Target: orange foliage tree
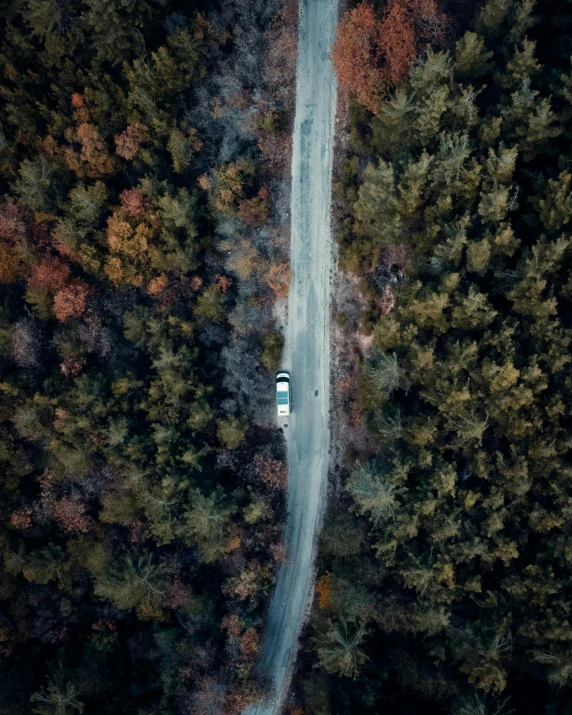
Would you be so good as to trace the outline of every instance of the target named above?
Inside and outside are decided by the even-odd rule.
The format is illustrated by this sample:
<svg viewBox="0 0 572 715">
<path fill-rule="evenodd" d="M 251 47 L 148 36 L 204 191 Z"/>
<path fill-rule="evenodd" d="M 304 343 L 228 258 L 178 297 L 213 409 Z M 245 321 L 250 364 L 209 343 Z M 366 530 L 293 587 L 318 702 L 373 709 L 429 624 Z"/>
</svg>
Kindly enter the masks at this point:
<svg viewBox="0 0 572 715">
<path fill-rule="evenodd" d="M 91 521 L 85 514 L 85 505 L 77 495 L 72 495 L 60 499 L 56 501 L 51 502 L 50 507 L 55 518 L 63 529 L 69 533 L 86 533 L 91 528 Z"/>
<path fill-rule="evenodd" d="M 259 453 L 254 457 L 254 466 L 257 472 L 266 485 L 275 490 L 285 488 L 287 480 L 287 469 L 283 462 L 273 459 L 263 454 Z"/>
<path fill-rule="evenodd" d="M 149 294 L 156 296 L 166 289 L 169 283 L 168 277 L 164 272 L 158 276 L 150 280 L 150 281 L 147 287 Z"/>
<path fill-rule="evenodd" d="M 276 265 L 272 265 L 264 277 L 268 285 L 272 290 L 277 298 L 279 299 L 287 297 L 291 279 L 291 270 L 288 264 L 278 264 Z"/>
<path fill-rule="evenodd" d="M 146 138 L 147 132 L 144 126 L 138 122 L 133 123 L 135 124 L 128 125 L 124 131 L 114 137 L 116 148 L 116 154 L 125 159 L 130 160 L 134 159 L 138 152 L 141 144 Z"/>
<path fill-rule="evenodd" d="M 413 16 L 409 7 L 412 3 L 405 0 L 390 0 L 385 11 L 381 27 L 381 36 L 380 43 L 384 56 L 384 74 L 391 83 L 401 82 L 407 75 L 411 61 L 415 56 L 417 51 Z"/>
<path fill-rule="evenodd" d="M 137 218 L 143 216 L 148 208 L 145 204 L 142 192 L 135 188 L 127 189 L 121 192 L 120 197 L 121 205 L 130 217 Z"/>
<path fill-rule="evenodd" d="M 421 49 L 429 44 L 443 44 L 447 38 L 448 18 L 439 8 L 436 0 L 389 0 L 381 20 L 377 16 L 374 8 L 369 2 L 363 2 L 354 9 L 344 14 L 338 26 L 337 37 L 332 50 L 332 59 L 340 84 L 355 94 L 359 102 L 375 114 L 386 87 L 405 80 L 412 62 Z"/>
<path fill-rule="evenodd" d="M 78 317 L 82 315 L 86 307 L 86 300 L 90 291 L 89 287 L 85 282 L 80 279 L 75 279 L 65 285 L 54 294 L 54 313 L 57 319 L 63 322 L 70 317 Z"/>
<path fill-rule="evenodd" d="M 317 580 L 315 588 L 317 596 L 318 604 L 321 609 L 328 609 L 331 605 L 331 595 L 333 584 L 334 575 L 330 572 L 326 572 Z"/>
<path fill-rule="evenodd" d="M 259 651 L 259 638 L 257 632 L 254 628 L 248 628 L 240 638 L 239 647 L 242 661 L 252 662 L 256 657 Z"/>
<path fill-rule="evenodd" d="M 81 358 L 75 357 L 66 357 L 60 364 L 60 369 L 63 375 L 71 378 L 76 377 L 80 374 L 82 370 L 85 365 L 85 361 Z"/>
<path fill-rule="evenodd" d="M 113 158 L 109 153 L 107 146 L 102 139 L 96 126 L 87 122 L 83 122 L 74 129 L 67 130 L 65 134 L 67 140 L 73 144 L 79 144 L 82 149 L 78 152 L 72 147 L 65 147 L 64 152 L 67 166 L 80 177 L 100 178 L 115 171 L 115 163 Z"/>
<path fill-rule="evenodd" d="M 157 215 L 149 211 L 144 211 L 144 220 L 137 220 L 133 216 L 139 216 L 144 207 L 139 205 L 139 198 L 130 190 L 121 194 L 122 207 L 117 207 L 108 220 L 107 229 L 107 243 L 111 253 L 106 262 L 104 270 L 109 279 L 116 284 L 126 283 L 136 286 L 142 286 L 145 278 L 148 274 L 150 262 L 150 243 L 158 228 Z"/>
<path fill-rule="evenodd" d="M 29 287 L 42 289 L 53 295 L 53 307 L 56 318 L 61 321 L 65 321 L 69 317 L 79 317 L 85 311 L 87 298 L 91 290 L 85 281 L 79 278 L 70 278 L 71 271 L 68 263 L 58 256 L 46 255 L 40 261 L 32 270 L 27 282 Z"/>
<path fill-rule="evenodd" d="M 41 288 L 54 293 L 63 288 L 67 281 L 70 275 L 70 266 L 60 258 L 55 256 L 44 256 L 39 263 L 34 267 L 28 280 L 28 285 Z"/>
<path fill-rule="evenodd" d="M 355 94 L 359 102 L 372 111 L 376 111 L 384 89 L 384 77 L 381 65 L 383 54 L 381 36 L 382 25 L 372 5 L 367 2 L 362 2 L 357 7 L 343 15 L 338 26 L 337 37 L 332 49 L 332 59 L 340 84 Z"/>
<path fill-rule="evenodd" d="M 252 226 L 265 224 L 268 218 L 268 192 L 265 188 L 261 188 L 257 196 L 251 199 L 245 199 L 240 202 L 238 215 L 241 220 L 248 225 Z"/>
<path fill-rule="evenodd" d="M 29 528 L 32 524 L 32 509 L 28 508 L 22 508 L 15 511 L 11 513 L 10 522 L 11 526 L 18 529 L 25 529 Z"/>
<path fill-rule="evenodd" d="M 442 44 L 445 40 L 448 20 L 445 14 L 440 11 L 435 0 L 390 0 L 386 7 L 382 21 L 381 32 L 381 45 L 384 56 L 384 72 L 389 82 L 393 84 L 403 81 L 407 77 L 411 63 L 423 45 L 432 44 Z"/>
<path fill-rule="evenodd" d="M 229 639 L 233 639 L 238 638 L 242 630 L 242 624 L 241 620 L 238 615 L 234 614 L 228 616 L 224 616 L 221 623 L 221 630 L 226 630 Z"/>
</svg>

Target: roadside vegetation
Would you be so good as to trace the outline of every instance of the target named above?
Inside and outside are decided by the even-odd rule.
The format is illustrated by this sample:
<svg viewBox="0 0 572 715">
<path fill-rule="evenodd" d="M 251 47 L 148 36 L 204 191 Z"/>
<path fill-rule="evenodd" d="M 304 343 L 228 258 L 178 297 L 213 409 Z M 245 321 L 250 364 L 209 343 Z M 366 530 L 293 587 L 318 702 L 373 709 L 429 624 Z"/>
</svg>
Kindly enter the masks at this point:
<svg viewBox="0 0 572 715">
<path fill-rule="evenodd" d="M 338 306 L 338 322 L 346 336 L 362 335 L 362 342 L 337 384 L 349 433 L 362 438 L 348 439 L 342 467 L 321 538 L 314 612 L 305 636 L 292 713 L 349 713 L 562 714 L 571 712 L 572 634 L 570 627 L 571 540 L 570 437 L 572 306 L 572 145 L 571 2 L 490 0 L 472 8 L 426 2 L 392 0 L 387 3 L 363 3 L 343 16 L 333 57 L 342 87 L 351 92 L 349 149 L 341 164 L 335 189 L 341 269 L 360 285 L 360 315 Z"/>
<path fill-rule="evenodd" d="M 22 0 L 3 4 L 0 14 L 0 433 L 0 712 L 7 715 L 96 713 L 171 714 L 238 713 L 260 690 L 252 675 L 275 571 L 283 556 L 280 542 L 284 508 L 285 465 L 282 437 L 274 425 L 273 370 L 279 365 L 283 339 L 272 308 L 288 283 L 285 205 L 291 114 L 291 78 L 296 48 L 296 4 L 264 1 L 208 3 Z"/>
</svg>

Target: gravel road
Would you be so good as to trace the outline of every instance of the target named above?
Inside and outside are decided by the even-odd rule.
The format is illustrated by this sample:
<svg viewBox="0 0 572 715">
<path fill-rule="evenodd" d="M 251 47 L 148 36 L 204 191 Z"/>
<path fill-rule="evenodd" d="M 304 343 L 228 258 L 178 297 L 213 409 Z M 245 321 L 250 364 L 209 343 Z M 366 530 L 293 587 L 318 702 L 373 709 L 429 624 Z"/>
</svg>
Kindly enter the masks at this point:
<svg viewBox="0 0 572 715">
<path fill-rule="evenodd" d="M 300 0 L 295 123 L 293 137 L 291 217 L 291 255 L 292 281 L 289 295 L 284 367 L 291 372 L 293 413 L 282 423 L 288 447 L 288 513 L 285 536 L 288 561 L 280 568 L 274 594 L 271 600 L 261 659 L 261 668 L 274 684 L 274 697 L 261 705 L 247 709 L 245 715 L 277 715 L 280 711 L 289 685 L 298 646 L 298 637 L 312 600 L 317 539 L 325 501 L 329 457 L 330 299 L 332 264 L 330 213 L 336 94 L 336 82 L 329 56 L 338 16 L 338 0 Z"/>
</svg>

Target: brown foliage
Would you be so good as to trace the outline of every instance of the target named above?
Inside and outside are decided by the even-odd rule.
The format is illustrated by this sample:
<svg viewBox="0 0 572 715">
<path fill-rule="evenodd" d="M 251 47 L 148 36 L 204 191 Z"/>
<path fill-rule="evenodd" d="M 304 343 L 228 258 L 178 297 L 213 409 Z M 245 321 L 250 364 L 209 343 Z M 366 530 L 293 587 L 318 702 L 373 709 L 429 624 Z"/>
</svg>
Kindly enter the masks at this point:
<svg viewBox="0 0 572 715">
<path fill-rule="evenodd" d="M 243 198 L 254 173 L 254 164 L 248 160 L 239 160 L 221 166 L 215 171 L 214 184 L 210 192 L 210 199 L 214 209 L 227 216 L 236 215 L 238 204 Z"/>
<path fill-rule="evenodd" d="M 428 44 L 443 44 L 447 38 L 448 18 L 438 7 L 436 0 L 389 0 L 380 21 L 372 5 L 364 1 L 354 9 L 345 13 L 339 23 L 336 41 L 332 51 L 332 59 L 340 84 L 354 93 L 359 102 L 375 114 L 381 98 L 387 86 L 403 81 L 407 76 L 411 63 L 422 48 Z"/>
<path fill-rule="evenodd" d="M 11 283 L 21 278 L 25 274 L 26 266 L 18 250 L 18 245 L 25 237 L 30 219 L 29 212 L 21 208 L 10 199 L 4 205 L 0 206 L 0 283 Z"/>
<path fill-rule="evenodd" d="M 254 661 L 259 651 L 259 639 L 257 631 L 253 628 L 248 628 L 240 638 L 239 647 L 241 658 L 244 662 L 250 662 Z"/>
<path fill-rule="evenodd" d="M 85 311 L 86 305 L 86 300 L 90 292 L 89 286 L 85 282 L 80 279 L 75 279 L 58 290 L 54 296 L 54 312 L 57 319 L 63 322 L 70 317 L 79 317 Z"/>
<path fill-rule="evenodd" d="M 147 287 L 149 294 L 156 296 L 160 294 L 167 286 L 169 282 L 168 278 L 166 274 L 163 273 L 158 276 L 152 279 L 149 283 Z"/>
<path fill-rule="evenodd" d="M 251 679 L 245 679 L 239 684 L 234 684 L 229 687 L 225 698 L 224 709 L 223 711 L 224 715 L 239 715 L 247 706 L 259 701 L 263 695 L 259 682 Z"/>
<path fill-rule="evenodd" d="M 232 280 L 225 276 L 220 274 L 216 274 L 214 282 L 218 285 L 224 294 L 232 284 Z"/>
<path fill-rule="evenodd" d="M 240 219 L 246 224 L 252 226 L 261 225 L 265 224 L 268 219 L 268 191 L 263 187 L 255 198 L 242 200 L 239 204 L 239 210 L 238 214 Z"/>
<path fill-rule="evenodd" d="M 394 290 L 387 284 L 381 291 L 375 302 L 382 316 L 383 315 L 387 315 L 394 308 L 396 301 L 396 295 Z"/>
<path fill-rule="evenodd" d="M 121 192 L 120 197 L 121 205 L 128 215 L 134 218 L 137 218 L 144 215 L 146 210 L 144 199 L 142 194 L 138 189 L 132 188 Z"/>
<path fill-rule="evenodd" d="M 226 630 L 229 639 L 235 638 L 239 637 L 242 630 L 242 622 L 238 615 L 234 614 L 228 616 L 224 616 L 221 623 L 221 630 Z"/>
<path fill-rule="evenodd" d="M 274 293 L 277 299 L 281 299 L 287 297 L 290 285 L 291 277 L 291 270 L 288 264 L 278 264 L 272 266 L 264 276 L 267 283 Z"/>
<path fill-rule="evenodd" d="M 117 628 L 111 621 L 100 619 L 93 623 L 91 627 L 94 632 L 95 633 L 89 637 L 94 638 L 97 634 L 101 633 L 105 633 L 109 631 L 113 632 L 117 630 Z"/>
<path fill-rule="evenodd" d="M 229 579 L 223 588 L 224 592 L 241 600 L 254 597 L 260 588 L 259 575 L 260 566 L 258 562 L 253 561 L 247 567 L 243 569 L 235 576 Z"/>
<path fill-rule="evenodd" d="M 248 706 L 255 702 L 257 698 L 257 695 L 241 690 L 240 686 L 235 686 L 230 688 L 225 698 L 225 703 L 223 711 L 224 715 L 237 715 L 243 711 Z"/>
<path fill-rule="evenodd" d="M 34 267 L 28 280 L 28 285 L 41 288 L 50 292 L 54 293 L 62 289 L 65 285 L 70 275 L 70 266 L 59 257 L 53 256 L 44 256 L 39 263 Z"/>
<path fill-rule="evenodd" d="M 390 0 L 385 11 L 380 33 L 380 46 L 383 51 L 385 62 L 384 73 L 391 83 L 401 82 L 407 75 L 411 61 L 415 56 L 417 51 L 415 38 L 414 23 L 409 7 L 413 3 L 406 0 Z"/>
<path fill-rule="evenodd" d="M 71 101 L 73 107 L 78 109 L 84 106 L 84 102 L 83 97 L 81 93 L 76 92 L 72 94 Z"/>
<path fill-rule="evenodd" d="M 355 392 L 355 384 L 350 375 L 349 374 L 345 374 L 338 379 L 335 384 L 335 389 L 339 394 L 342 399 L 347 399 L 352 396 Z"/>
<path fill-rule="evenodd" d="M 72 146 L 63 149 L 67 166 L 79 176 L 83 177 L 98 178 L 102 177 L 113 172 L 115 168 L 115 161 L 109 153 L 107 146 L 101 138 L 96 126 L 85 121 L 75 128 L 66 131 L 66 139 L 73 144 L 78 144 L 82 147 L 78 153 Z"/>
<path fill-rule="evenodd" d="M 450 19 L 445 13 L 440 10 L 438 0 L 410 0 L 411 11 L 414 18 L 416 35 L 420 43 L 425 45 L 429 44 L 441 46 L 447 42 L 450 26 Z"/>
<path fill-rule="evenodd" d="M 337 37 L 332 49 L 332 59 L 340 84 L 354 93 L 360 102 L 372 112 L 376 112 L 384 89 L 384 78 L 381 66 L 382 55 L 381 32 L 382 26 L 372 5 L 367 2 L 362 2 L 357 7 L 343 15 L 338 26 Z"/>
<path fill-rule="evenodd" d="M 15 249 L 7 244 L 3 241 L 0 241 L 0 282 L 5 283 L 12 283 L 22 277 L 23 267 L 21 262 Z"/>
<path fill-rule="evenodd" d="M 85 514 L 85 505 L 78 495 L 72 495 L 49 503 L 49 507 L 55 518 L 65 531 L 69 533 L 85 533 L 89 531 L 91 526 L 91 520 Z"/>
<path fill-rule="evenodd" d="M 331 605 L 331 595 L 334 577 L 332 573 L 326 572 L 317 580 L 315 589 L 317 596 L 318 604 L 321 609 L 328 609 Z"/>
<path fill-rule="evenodd" d="M 287 551 L 285 545 L 281 543 L 275 543 L 270 546 L 270 551 L 272 555 L 273 560 L 278 564 L 283 563 L 287 563 L 288 559 Z"/>
<path fill-rule="evenodd" d="M 386 264 L 390 267 L 396 265 L 401 269 L 405 269 L 407 265 L 407 244 L 394 244 L 384 248 L 381 255 L 382 262 Z"/>
<path fill-rule="evenodd" d="M 152 212 L 145 211 L 144 219 L 137 223 L 124 208 L 117 207 L 108 220 L 107 227 L 107 242 L 112 254 L 107 258 L 104 270 L 109 279 L 116 284 L 124 283 L 142 287 L 149 270 L 150 246 L 158 226 L 158 216 Z M 131 194 L 125 198 L 130 208 L 132 202 L 137 204 L 138 198 Z M 135 205 L 134 210 L 139 211 Z"/>
<path fill-rule="evenodd" d="M 297 53 L 298 21 L 298 3 L 294 0 L 287 0 L 277 15 L 273 28 L 266 33 L 269 49 L 265 60 L 266 78 L 274 100 L 286 103 L 292 95 L 294 84 Z"/>
<path fill-rule="evenodd" d="M 206 173 L 197 178 L 197 182 L 200 188 L 206 191 L 208 191 L 211 187 L 211 183 L 209 178 L 207 174 Z"/>
<path fill-rule="evenodd" d="M 10 521 L 11 526 L 18 529 L 26 529 L 30 527 L 32 523 L 31 519 L 32 513 L 32 509 L 28 508 L 22 508 L 15 511 L 11 514 Z"/>
<path fill-rule="evenodd" d="M 67 377 L 77 377 L 81 372 L 86 362 L 81 358 L 67 357 L 62 362 L 60 365 L 60 369 L 63 375 Z"/>
<path fill-rule="evenodd" d="M 358 427 L 362 426 L 363 422 L 363 414 L 357 405 L 357 403 L 352 403 L 350 412 L 348 415 L 348 424 L 352 427 Z"/>
<path fill-rule="evenodd" d="M 278 174 L 283 171 L 290 157 L 291 151 L 291 134 L 288 132 L 268 132 L 261 129 L 259 132 L 259 138 L 258 145 L 263 155 L 272 174 Z"/>
<path fill-rule="evenodd" d="M 234 272 L 243 280 L 249 279 L 252 274 L 263 265 L 260 255 L 256 249 L 248 240 L 244 239 L 235 247 L 227 263 L 228 267 Z"/>
<path fill-rule="evenodd" d="M 193 694 L 192 699 L 192 704 L 188 711 L 189 715 L 221 715 L 224 700 L 225 686 L 214 678 L 208 677 L 203 677 L 198 680 L 198 687 Z"/>
<path fill-rule="evenodd" d="M 56 139 L 50 135 L 34 141 L 34 147 L 42 154 L 58 162 L 61 161 L 61 148 Z"/>
<path fill-rule="evenodd" d="M 281 489 L 285 488 L 287 481 L 287 472 L 286 465 L 282 462 L 271 458 L 259 453 L 254 457 L 254 466 L 259 475 L 266 485 L 275 490 Z"/>
<path fill-rule="evenodd" d="M 141 124 L 137 122 L 128 126 L 124 131 L 114 137 L 116 148 L 116 154 L 125 159 L 130 160 L 134 159 L 138 152 L 141 144 L 146 139 L 146 128 Z"/>
<path fill-rule="evenodd" d="M 382 22 L 381 37 L 381 46 L 383 50 L 385 61 L 384 71 L 389 81 L 393 84 L 403 81 L 408 75 L 410 64 L 418 53 L 422 44 L 440 44 L 444 42 L 448 23 L 448 19 L 438 8 L 435 0 L 390 0 L 385 10 Z"/>
<path fill-rule="evenodd" d="M 51 241 L 52 247 L 62 256 L 64 256 L 77 263 L 81 263 L 83 258 L 75 251 L 73 245 L 69 245 L 74 242 L 72 237 L 72 239 L 60 230 L 58 226 L 56 226 L 52 234 Z"/>
<path fill-rule="evenodd" d="M 27 225 L 26 219 L 29 219 L 29 212 L 15 203 L 11 198 L 4 205 L 0 206 L 0 238 L 7 240 L 12 246 L 18 240 L 24 237 L 26 233 Z"/>
<path fill-rule="evenodd" d="M 166 604 L 169 608 L 174 609 L 182 608 L 189 605 L 192 601 L 192 594 L 190 590 L 181 580 L 178 575 L 169 586 L 166 600 Z"/>
<path fill-rule="evenodd" d="M 227 550 L 229 553 L 237 550 L 241 547 L 242 541 L 240 536 L 236 535 L 231 538 L 230 539 L 228 543 Z"/>
</svg>

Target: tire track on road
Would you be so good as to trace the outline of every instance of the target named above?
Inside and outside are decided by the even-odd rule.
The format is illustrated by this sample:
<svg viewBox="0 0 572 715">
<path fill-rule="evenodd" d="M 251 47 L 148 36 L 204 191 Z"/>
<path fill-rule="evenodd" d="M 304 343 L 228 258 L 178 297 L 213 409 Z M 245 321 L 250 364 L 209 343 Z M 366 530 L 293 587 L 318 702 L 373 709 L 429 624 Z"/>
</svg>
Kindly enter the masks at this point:
<svg viewBox="0 0 572 715">
<path fill-rule="evenodd" d="M 284 539 L 288 561 L 280 567 L 274 593 L 271 600 L 260 662 L 261 671 L 273 682 L 273 693 L 267 701 L 244 711 L 245 715 L 279 715 L 290 683 L 301 629 L 312 602 L 317 541 L 325 503 L 329 461 L 330 339 L 330 306 L 332 255 L 330 212 L 336 101 L 336 80 L 329 57 L 338 17 L 338 0 L 300 0 L 295 121 L 293 136 L 291 217 L 291 257 L 292 279 L 289 297 L 284 366 L 292 374 L 293 410 L 285 429 L 288 455 L 288 513 Z"/>
</svg>

